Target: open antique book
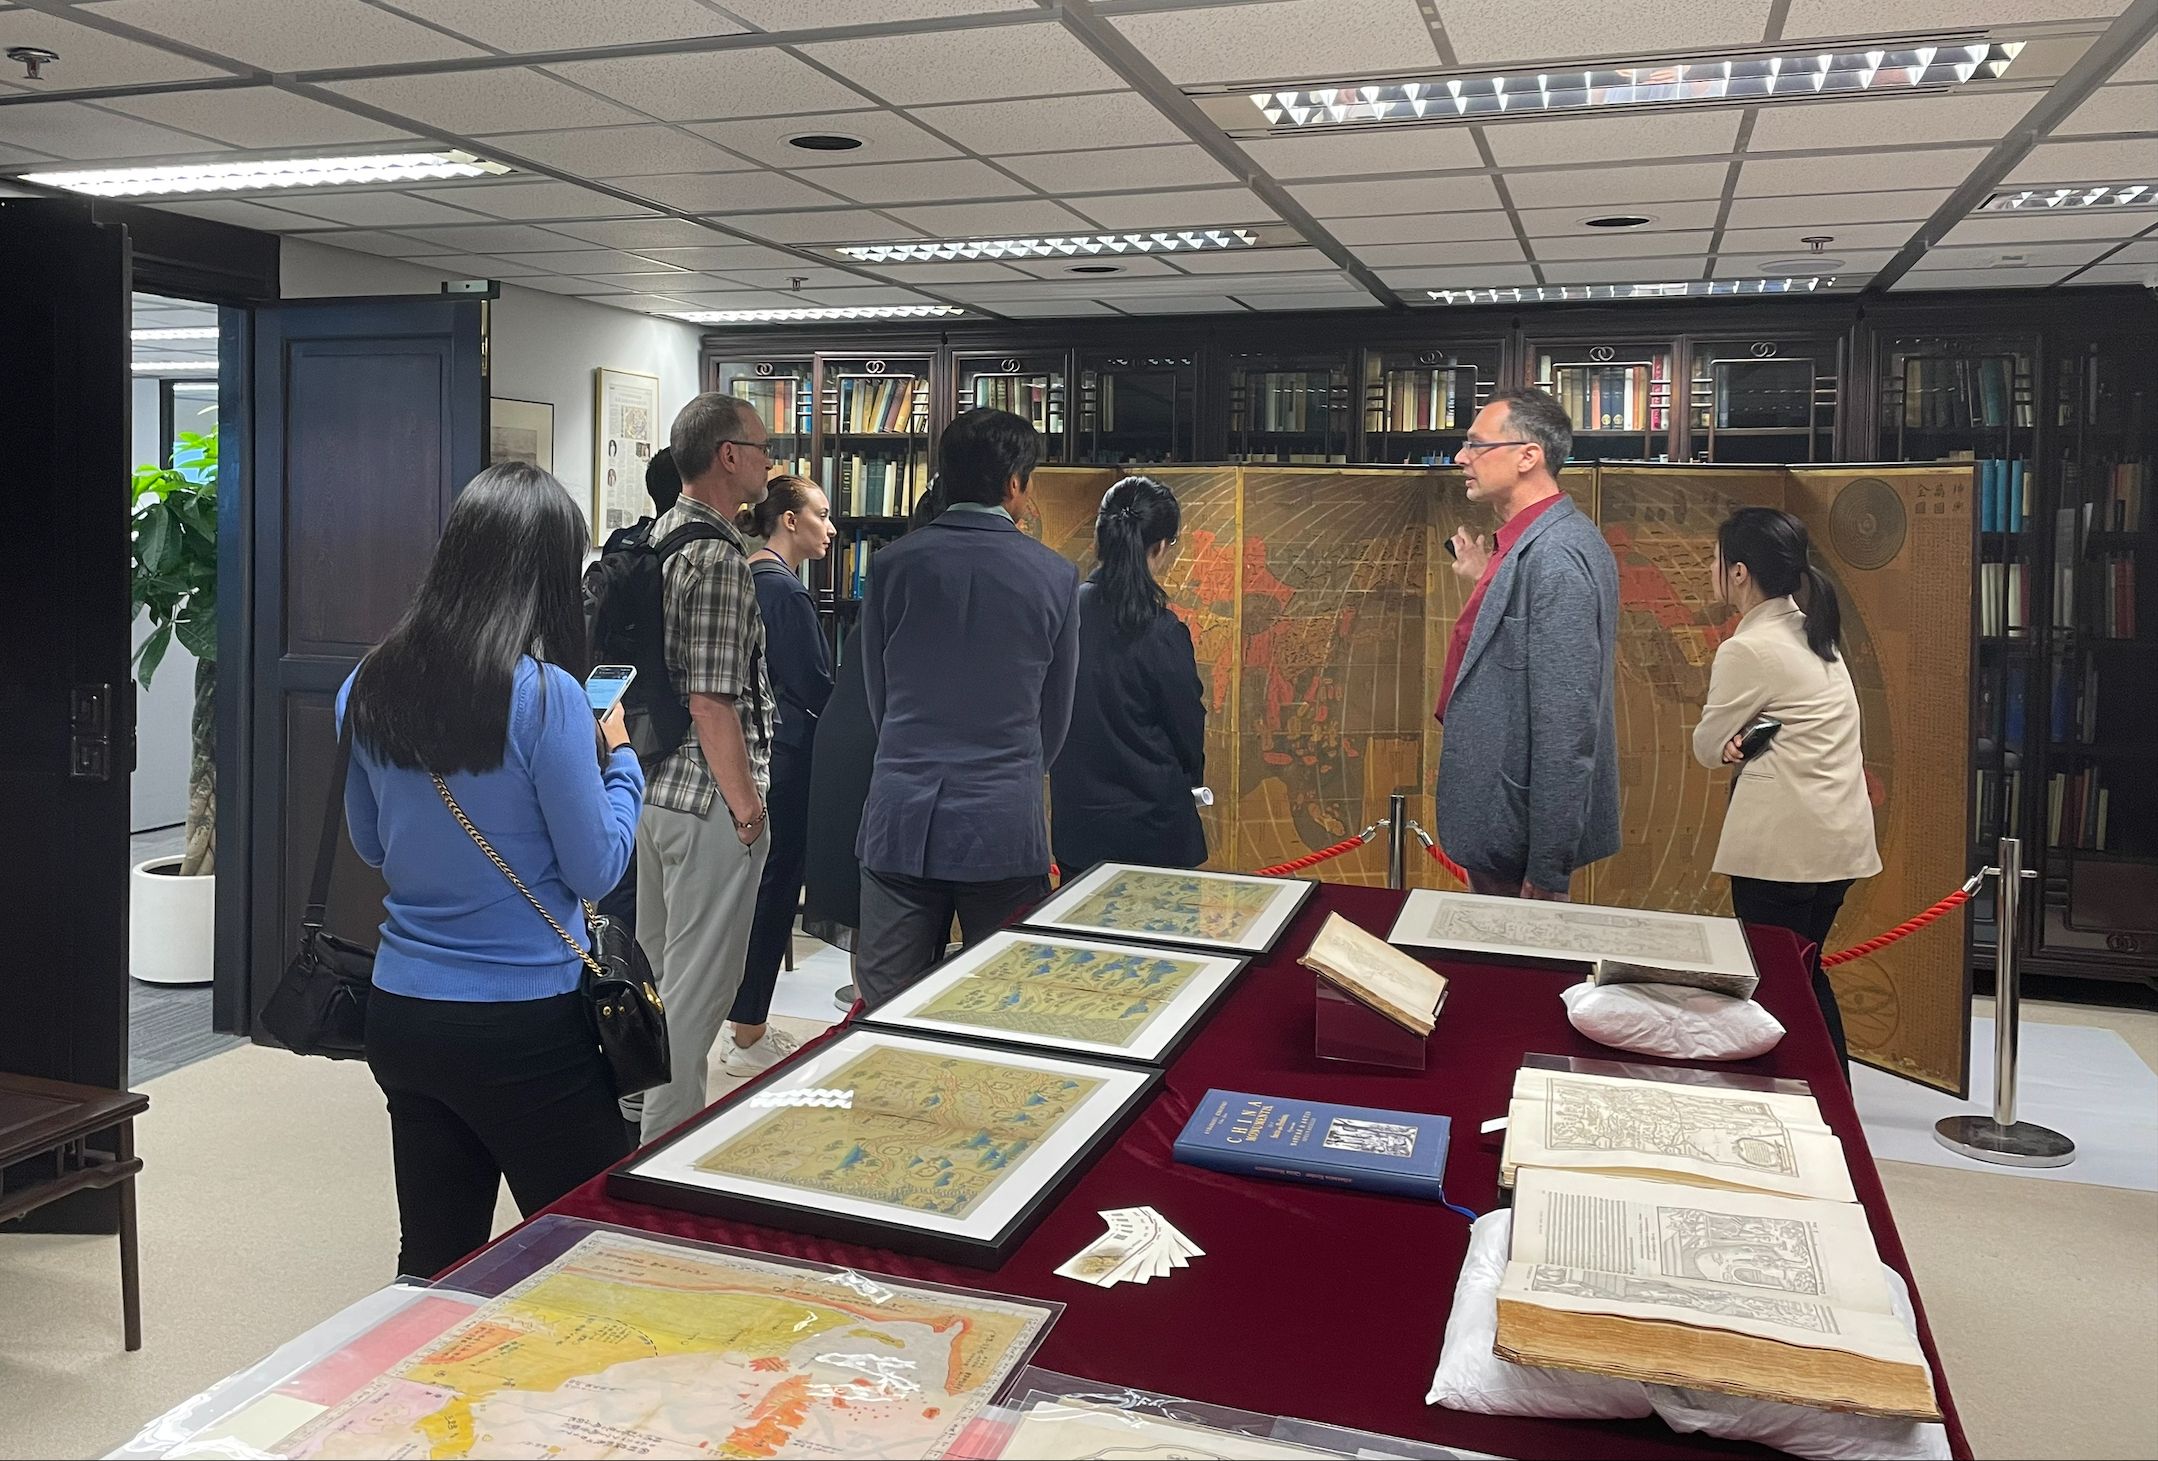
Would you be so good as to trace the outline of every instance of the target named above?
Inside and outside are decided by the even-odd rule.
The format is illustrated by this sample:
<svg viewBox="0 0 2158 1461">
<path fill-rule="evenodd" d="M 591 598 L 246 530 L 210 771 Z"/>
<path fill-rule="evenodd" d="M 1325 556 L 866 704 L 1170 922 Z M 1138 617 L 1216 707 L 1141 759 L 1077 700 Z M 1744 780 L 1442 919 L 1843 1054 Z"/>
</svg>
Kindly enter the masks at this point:
<svg viewBox="0 0 2158 1461">
<path fill-rule="evenodd" d="M 1738 999 L 1751 999 L 1759 984 L 1759 974 L 1755 971 L 1689 969 L 1604 958 L 1595 962 L 1590 973 L 1590 982 L 1598 986 L 1634 983 L 1662 984 L 1696 988 Z"/>
<path fill-rule="evenodd" d="M 1447 980 L 1432 969 L 1335 913 L 1327 918 L 1300 962 L 1343 991 L 1415 1034 L 1430 1035 L 1447 990 Z"/>
<path fill-rule="evenodd" d="M 1666 1182 L 1531 1169 L 1522 1173 L 1513 1204 L 1512 1256 L 1499 1292 L 1495 1353 L 1515 1363 L 1612 1375 L 1652 1383 L 1885 1416 L 1939 1420 L 1929 1368 L 1914 1334 L 1899 1315 L 1863 1210 L 1855 1205 L 1675 1186 Z"/>
<path fill-rule="evenodd" d="M 1516 1186 L 1522 1169 L 1537 1168 L 1646 1177 L 1703 1187 L 1850 1202 L 1856 1200 L 1841 1146 L 1810 1095 L 1624 1078 L 1525 1066 L 1516 1075 L 1501 1166 L 1501 1185 Z"/>
</svg>

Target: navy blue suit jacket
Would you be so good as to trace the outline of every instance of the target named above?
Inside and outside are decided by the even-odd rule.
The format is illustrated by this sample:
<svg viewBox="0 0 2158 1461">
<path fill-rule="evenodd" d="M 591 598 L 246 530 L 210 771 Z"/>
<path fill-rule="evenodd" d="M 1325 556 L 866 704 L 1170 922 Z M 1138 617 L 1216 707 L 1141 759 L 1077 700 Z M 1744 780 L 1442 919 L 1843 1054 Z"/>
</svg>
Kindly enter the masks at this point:
<svg viewBox="0 0 2158 1461">
<path fill-rule="evenodd" d="M 857 848 L 862 867 L 879 872 L 972 883 L 1044 874 L 1051 866 L 1042 795 L 1047 768 L 1061 750 L 1071 719 L 1079 645 L 1078 576 L 1075 566 L 995 513 L 950 511 L 876 554 L 862 611 L 860 654 L 878 750 Z"/>
</svg>

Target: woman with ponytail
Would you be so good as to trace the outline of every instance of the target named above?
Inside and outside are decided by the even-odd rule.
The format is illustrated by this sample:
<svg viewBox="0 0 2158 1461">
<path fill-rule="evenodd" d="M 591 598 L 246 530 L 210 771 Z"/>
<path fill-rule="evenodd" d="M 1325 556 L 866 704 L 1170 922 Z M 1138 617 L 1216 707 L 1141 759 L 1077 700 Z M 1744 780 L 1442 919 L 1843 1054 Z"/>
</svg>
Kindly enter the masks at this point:
<svg viewBox="0 0 2158 1461">
<path fill-rule="evenodd" d="M 1192 868 L 1205 860 L 1208 850 L 1192 789 L 1203 785 L 1205 709 L 1190 632 L 1171 610 L 1158 578 L 1175 554 L 1181 515 L 1174 493 L 1151 477 L 1133 476 L 1118 481 L 1103 498 L 1094 533 L 1098 565 L 1080 591 L 1080 655 L 1074 713 L 1066 744 L 1051 769 L 1052 839 L 1057 860 L 1066 880 L 1103 861 Z"/>
<path fill-rule="evenodd" d="M 1741 616 L 1736 630 L 1716 651 L 1706 704 L 1692 744 L 1701 764 L 1737 766 L 1714 870 L 1731 878 L 1734 912 L 1744 922 L 1788 928 L 1806 944 L 1814 989 L 1840 1060 L 1847 1057 L 1840 1008 L 1819 959 L 1850 885 L 1881 870 L 1864 770 L 1859 703 L 1847 665 L 1839 653 L 1840 609 L 1832 584 L 1812 562 L 1807 532 L 1796 516 L 1763 506 L 1734 511 L 1719 530 L 1713 573 L 1717 595 Z M 1746 729 L 1763 716 L 1781 722 L 1781 729 L 1750 758 L 1742 753 Z"/>
</svg>

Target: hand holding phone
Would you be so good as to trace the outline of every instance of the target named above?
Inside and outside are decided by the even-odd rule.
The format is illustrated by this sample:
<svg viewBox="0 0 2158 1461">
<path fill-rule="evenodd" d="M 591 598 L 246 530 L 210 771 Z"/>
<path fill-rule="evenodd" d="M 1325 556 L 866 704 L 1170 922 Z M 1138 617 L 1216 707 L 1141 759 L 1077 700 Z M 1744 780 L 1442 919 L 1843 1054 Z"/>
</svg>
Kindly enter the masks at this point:
<svg viewBox="0 0 2158 1461">
<path fill-rule="evenodd" d="M 627 665 L 601 665 L 594 668 L 585 682 L 589 702 L 596 719 L 603 719 L 620 703 L 636 677 L 635 667 Z"/>
</svg>

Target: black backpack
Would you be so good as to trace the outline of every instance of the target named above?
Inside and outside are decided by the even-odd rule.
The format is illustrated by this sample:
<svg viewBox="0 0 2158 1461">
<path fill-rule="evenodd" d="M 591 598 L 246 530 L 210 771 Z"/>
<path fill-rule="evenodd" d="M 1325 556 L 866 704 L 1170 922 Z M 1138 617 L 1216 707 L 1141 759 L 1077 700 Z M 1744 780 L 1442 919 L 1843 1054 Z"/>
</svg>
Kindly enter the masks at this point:
<svg viewBox="0 0 2158 1461">
<path fill-rule="evenodd" d="M 691 724 L 685 696 L 676 693 L 666 661 L 664 619 L 664 566 L 668 558 L 692 542 L 726 539 L 719 527 L 697 520 L 680 525 L 660 541 L 652 540 L 654 519 L 643 519 L 610 535 L 597 561 L 587 568 L 584 583 L 586 614 L 595 664 L 633 665 L 637 676 L 623 699 L 631 743 L 649 774 L 681 744 Z"/>
</svg>

